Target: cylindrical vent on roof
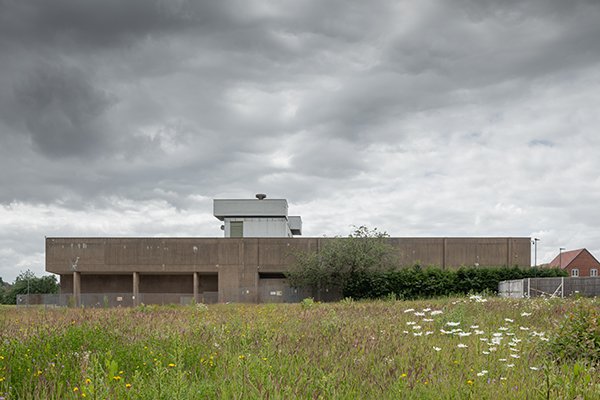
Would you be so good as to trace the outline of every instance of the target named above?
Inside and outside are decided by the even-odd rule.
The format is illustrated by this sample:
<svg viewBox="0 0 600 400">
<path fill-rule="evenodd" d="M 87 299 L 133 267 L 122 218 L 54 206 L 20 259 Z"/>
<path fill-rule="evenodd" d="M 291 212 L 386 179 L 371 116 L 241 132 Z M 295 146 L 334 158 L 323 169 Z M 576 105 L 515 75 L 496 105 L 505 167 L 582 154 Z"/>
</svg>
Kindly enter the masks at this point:
<svg viewBox="0 0 600 400">
<path fill-rule="evenodd" d="M 260 194 L 256 194 L 255 197 L 259 200 L 264 200 L 267 196 L 266 194 L 258 193 Z"/>
</svg>

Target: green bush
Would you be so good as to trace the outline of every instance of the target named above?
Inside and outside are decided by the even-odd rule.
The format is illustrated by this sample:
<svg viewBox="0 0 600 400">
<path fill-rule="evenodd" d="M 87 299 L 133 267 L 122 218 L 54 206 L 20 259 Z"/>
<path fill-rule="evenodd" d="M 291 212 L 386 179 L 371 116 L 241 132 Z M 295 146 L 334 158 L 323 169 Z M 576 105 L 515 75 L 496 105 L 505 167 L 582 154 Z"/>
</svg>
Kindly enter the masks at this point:
<svg viewBox="0 0 600 400">
<path fill-rule="evenodd" d="M 471 293 L 497 293 L 499 281 L 536 277 L 547 277 L 566 276 L 565 272 L 559 269 L 553 269 L 508 267 L 462 267 L 456 270 L 447 270 L 436 267 L 422 268 L 419 264 L 409 268 L 384 271 L 365 271 L 354 275 L 347 282 L 343 289 L 343 296 L 358 299 L 366 299 L 383 298 L 393 294 L 400 299 L 413 299 L 437 297 L 455 295 L 465 295 Z"/>
<path fill-rule="evenodd" d="M 581 361 L 593 364 L 600 364 L 600 312 L 598 308 L 594 307 L 579 305 L 573 312 L 568 314 L 561 324 L 557 334 L 551 341 L 549 345 L 551 353 L 557 361 Z"/>
</svg>

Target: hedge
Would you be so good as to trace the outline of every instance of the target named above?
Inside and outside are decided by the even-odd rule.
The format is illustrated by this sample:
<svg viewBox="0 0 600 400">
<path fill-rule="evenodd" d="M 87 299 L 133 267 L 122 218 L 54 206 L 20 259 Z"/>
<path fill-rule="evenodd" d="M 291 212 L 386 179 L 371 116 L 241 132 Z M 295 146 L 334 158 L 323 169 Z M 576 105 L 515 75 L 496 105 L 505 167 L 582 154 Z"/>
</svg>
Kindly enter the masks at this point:
<svg viewBox="0 0 600 400">
<path fill-rule="evenodd" d="M 358 299 L 372 299 L 393 296 L 399 299 L 415 299 L 475 293 L 496 293 L 499 281 L 538 277 L 554 277 L 567 276 L 566 271 L 556 268 L 485 267 L 464 267 L 454 270 L 446 270 L 436 267 L 421 268 L 418 264 L 412 267 L 396 270 L 360 273 L 354 275 L 343 289 L 343 296 Z"/>
</svg>

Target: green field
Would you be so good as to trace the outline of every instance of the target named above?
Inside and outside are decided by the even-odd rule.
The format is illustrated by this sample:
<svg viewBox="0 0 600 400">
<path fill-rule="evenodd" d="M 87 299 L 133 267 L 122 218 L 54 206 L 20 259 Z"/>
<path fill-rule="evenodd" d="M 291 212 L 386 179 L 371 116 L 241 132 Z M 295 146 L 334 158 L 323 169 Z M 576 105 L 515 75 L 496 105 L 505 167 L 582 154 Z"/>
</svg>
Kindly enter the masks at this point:
<svg viewBox="0 0 600 400">
<path fill-rule="evenodd" d="M 225 304 L 211 306 L 143 307 L 128 309 L 82 309 L 0 308 L 0 399 L 58 399 L 79 398 L 102 399 L 246 399 L 407 399 L 600 399 L 600 376 L 588 359 L 559 362 L 550 350 L 557 337 L 564 348 L 577 343 L 577 332 L 563 328 L 580 322 L 581 315 L 593 316 L 592 324 L 581 327 L 588 341 L 598 334 L 598 301 L 589 299 L 565 300 L 557 299 L 513 300 L 472 297 L 410 302 L 394 301 L 357 302 L 249 305 Z"/>
</svg>

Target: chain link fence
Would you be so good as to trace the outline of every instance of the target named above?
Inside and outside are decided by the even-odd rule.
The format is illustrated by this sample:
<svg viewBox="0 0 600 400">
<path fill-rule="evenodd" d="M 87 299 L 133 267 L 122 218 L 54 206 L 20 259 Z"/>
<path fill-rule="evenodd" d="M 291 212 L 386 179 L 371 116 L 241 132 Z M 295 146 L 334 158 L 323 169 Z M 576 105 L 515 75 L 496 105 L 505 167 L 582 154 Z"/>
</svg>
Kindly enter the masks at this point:
<svg viewBox="0 0 600 400">
<path fill-rule="evenodd" d="M 600 277 L 579 277 L 575 278 L 563 277 L 555 277 L 553 278 L 528 278 L 517 280 L 503 281 L 499 283 L 498 294 L 502 297 L 520 298 L 537 297 L 567 297 L 575 295 L 590 297 L 600 296 Z"/>
<path fill-rule="evenodd" d="M 79 306 L 95 308 L 126 307 L 130 307 L 143 304 L 156 304 L 160 305 L 173 304 L 178 304 L 185 305 L 194 303 L 194 298 L 193 294 L 187 293 L 140 293 L 137 297 L 130 293 L 82 293 L 79 297 L 79 304 L 77 304 L 77 298 L 72 294 L 41 294 L 17 295 L 17 307 L 40 305 L 51 307 L 54 306 Z M 205 292 L 198 295 L 198 303 L 213 304 L 218 302 L 218 292 Z"/>
</svg>

